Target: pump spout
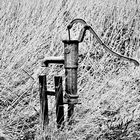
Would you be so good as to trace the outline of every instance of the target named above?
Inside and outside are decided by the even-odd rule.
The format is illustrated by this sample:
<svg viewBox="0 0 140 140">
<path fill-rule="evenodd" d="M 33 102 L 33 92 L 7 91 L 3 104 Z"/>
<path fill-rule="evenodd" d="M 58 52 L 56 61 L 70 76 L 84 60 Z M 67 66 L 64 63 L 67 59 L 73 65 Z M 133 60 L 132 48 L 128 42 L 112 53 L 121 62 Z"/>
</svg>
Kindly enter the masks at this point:
<svg viewBox="0 0 140 140">
<path fill-rule="evenodd" d="M 117 53 L 113 51 L 104 44 L 103 42 L 98 36 L 95 32 L 91 27 L 92 26 L 85 25 L 80 32 L 79 38 L 78 39 L 79 43 L 83 41 L 86 31 L 87 30 L 89 30 L 97 40 L 107 51 L 116 56 L 125 60 L 132 62 L 137 66 L 139 66 L 140 65 L 138 61 L 133 59 L 134 58 L 130 58 Z"/>
</svg>

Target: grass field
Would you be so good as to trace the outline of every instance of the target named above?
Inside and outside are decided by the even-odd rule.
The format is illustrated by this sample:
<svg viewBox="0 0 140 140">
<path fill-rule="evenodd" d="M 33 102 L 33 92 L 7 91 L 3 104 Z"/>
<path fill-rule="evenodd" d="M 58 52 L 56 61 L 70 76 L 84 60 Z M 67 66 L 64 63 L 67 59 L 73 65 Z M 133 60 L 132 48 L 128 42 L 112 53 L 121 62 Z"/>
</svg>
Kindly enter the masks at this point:
<svg viewBox="0 0 140 140">
<path fill-rule="evenodd" d="M 39 96 L 38 75 L 47 72 L 49 88 L 53 88 L 53 75 L 61 75 L 65 78 L 63 69 L 54 65 L 48 69 L 40 67 L 42 60 L 47 56 L 63 56 L 63 45 L 62 40 L 68 38 L 66 27 L 74 18 L 82 18 L 91 26 L 106 45 L 114 51 L 125 56 L 133 58 L 140 62 L 140 51 L 139 47 L 140 43 L 140 2 L 137 0 L 55 0 L 1 0 L 0 3 L 0 135 L 6 137 L 11 140 L 40 140 L 42 133 L 40 128 L 39 117 L 40 104 L 39 103 Z M 79 51 L 78 86 L 79 101 L 83 104 L 76 105 L 74 117 L 75 122 L 70 129 L 67 125 L 62 132 L 57 132 L 55 120 L 55 103 L 53 98 L 49 98 L 49 111 L 50 121 L 48 134 L 52 136 L 52 140 L 136 140 L 140 139 L 140 68 L 129 62 L 120 59 L 107 52 L 87 30 L 84 40 L 81 44 L 80 42 Z M 72 39 L 77 39 L 82 28 L 81 24 L 76 24 L 72 30 Z"/>
</svg>

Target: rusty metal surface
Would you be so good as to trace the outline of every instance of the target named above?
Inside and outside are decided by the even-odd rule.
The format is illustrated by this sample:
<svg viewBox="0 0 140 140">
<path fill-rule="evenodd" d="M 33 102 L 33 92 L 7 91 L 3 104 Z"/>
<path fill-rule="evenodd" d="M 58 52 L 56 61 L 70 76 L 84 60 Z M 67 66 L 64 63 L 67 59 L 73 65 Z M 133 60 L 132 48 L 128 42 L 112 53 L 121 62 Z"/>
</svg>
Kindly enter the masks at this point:
<svg viewBox="0 0 140 140">
<path fill-rule="evenodd" d="M 77 95 L 77 76 L 78 60 L 78 44 L 79 44 L 77 40 L 71 41 L 72 40 L 68 41 L 69 40 L 65 41 L 67 40 L 63 41 L 64 43 L 64 58 L 65 62 L 64 60 L 65 74 L 66 78 L 65 79 L 65 86 L 66 94 L 71 95 Z M 77 99 L 73 99 L 69 98 L 68 101 L 68 120 L 70 124 L 71 120 L 70 122 L 72 116 L 74 112 L 74 105 Z"/>
<path fill-rule="evenodd" d="M 67 40 L 63 41 L 64 43 L 64 63 L 65 69 L 72 68 L 78 68 L 78 41 L 73 40 L 75 41 L 65 41 Z"/>
</svg>

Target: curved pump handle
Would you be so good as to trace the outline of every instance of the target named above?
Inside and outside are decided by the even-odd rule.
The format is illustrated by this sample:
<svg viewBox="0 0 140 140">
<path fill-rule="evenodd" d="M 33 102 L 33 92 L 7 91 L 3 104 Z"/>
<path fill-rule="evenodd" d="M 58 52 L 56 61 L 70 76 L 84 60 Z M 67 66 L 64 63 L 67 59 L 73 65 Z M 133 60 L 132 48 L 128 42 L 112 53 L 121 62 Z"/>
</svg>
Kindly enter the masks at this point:
<svg viewBox="0 0 140 140">
<path fill-rule="evenodd" d="M 79 43 L 83 41 L 85 33 L 86 33 L 86 30 L 89 30 L 101 45 L 109 52 L 118 57 L 128 61 L 132 62 L 137 66 L 139 66 L 140 65 L 138 61 L 133 59 L 134 58 L 130 58 L 117 53 L 113 51 L 104 44 L 103 42 L 98 36 L 95 32 L 91 27 L 92 26 L 85 25 L 80 32 L 80 34 L 78 39 Z"/>
<path fill-rule="evenodd" d="M 70 29 L 72 28 L 73 24 L 80 22 L 81 23 L 84 25 L 88 25 L 87 24 L 83 19 L 78 18 L 73 20 L 72 20 L 68 26 L 67 25 L 69 39 L 70 41 Z"/>
</svg>

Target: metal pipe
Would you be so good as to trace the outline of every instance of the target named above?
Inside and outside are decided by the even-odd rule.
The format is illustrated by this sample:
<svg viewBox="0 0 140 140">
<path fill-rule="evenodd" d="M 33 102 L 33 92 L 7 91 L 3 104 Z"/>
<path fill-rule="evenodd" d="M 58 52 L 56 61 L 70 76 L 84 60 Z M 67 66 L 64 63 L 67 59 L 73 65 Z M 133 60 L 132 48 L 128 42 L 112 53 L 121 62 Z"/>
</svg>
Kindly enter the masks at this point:
<svg viewBox="0 0 140 140">
<path fill-rule="evenodd" d="M 71 95 L 77 95 L 77 76 L 78 60 L 78 45 L 80 43 L 76 40 L 65 40 L 63 41 L 64 45 L 64 58 L 65 62 L 64 63 L 65 70 L 65 74 L 66 78 L 65 81 L 66 85 L 65 83 L 66 94 Z M 69 123 L 71 123 L 70 121 L 74 111 L 74 104 L 70 104 L 68 101 L 68 119 Z M 71 99 L 72 98 L 68 99 L 71 100 Z M 73 98 L 72 100 L 74 100 Z"/>
<path fill-rule="evenodd" d="M 47 67 L 48 67 L 49 62 L 50 63 L 63 64 L 64 64 L 64 57 L 61 56 L 57 57 L 53 56 L 55 57 L 46 57 L 43 62 L 42 67 L 44 63 L 46 68 Z"/>
<path fill-rule="evenodd" d="M 113 51 L 104 44 L 103 42 L 98 36 L 95 32 L 91 27 L 92 26 L 85 25 L 82 29 L 81 31 L 78 39 L 79 43 L 83 41 L 86 31 L 87 30 L 89 30 L 97 40 L 107 51 L 116 56 L 125 60 L 132 62 L 137 66 L 139 66 L 139 62 L 136 60 L 135 59 L 124 56 Z"/>
</svg>

